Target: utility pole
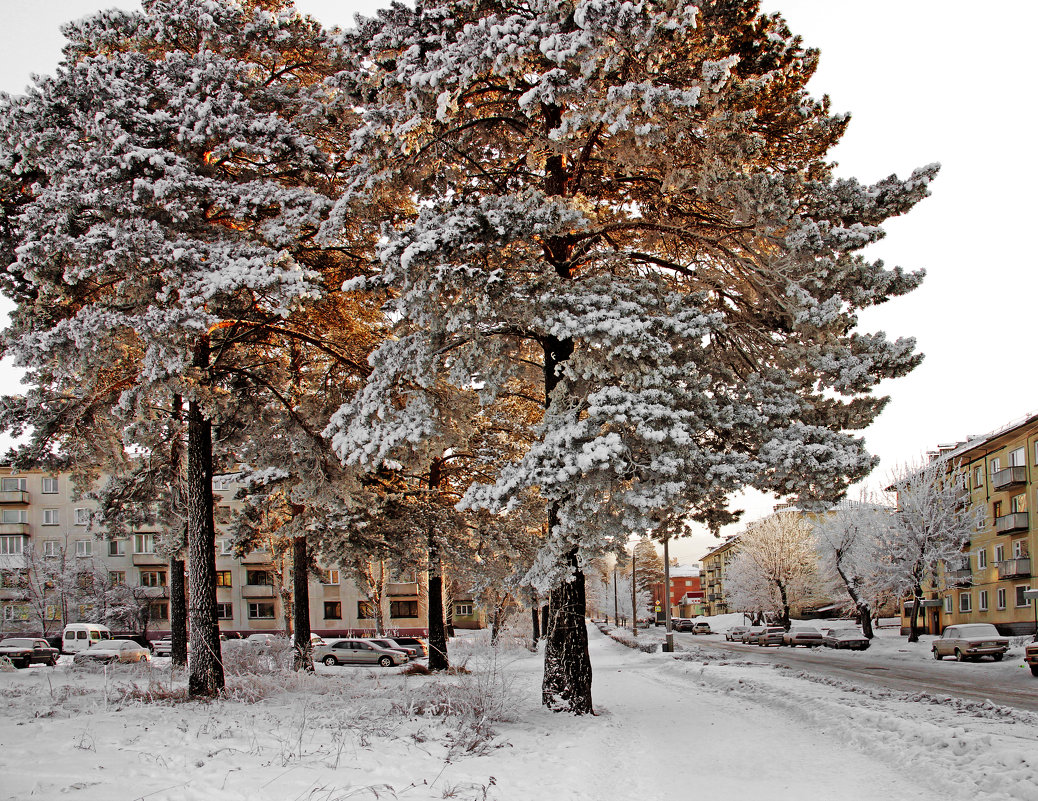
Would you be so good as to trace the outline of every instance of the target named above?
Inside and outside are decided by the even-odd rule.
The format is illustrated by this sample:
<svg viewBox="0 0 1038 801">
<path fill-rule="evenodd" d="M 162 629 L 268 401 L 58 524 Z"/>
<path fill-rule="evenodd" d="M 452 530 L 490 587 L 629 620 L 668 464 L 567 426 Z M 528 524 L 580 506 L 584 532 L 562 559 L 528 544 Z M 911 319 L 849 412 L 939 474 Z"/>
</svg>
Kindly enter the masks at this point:
<svg viewBox="0 0 1038 801">
<path fill-rule="evenodd" d="M 670 571 L 669 548 L 669 536 L 665 536 L 663 541 L 664 559 L 664 572 L 665 576 L 664 583 L 663 601 L 665 610 L 666 632 L 666 642 L 663 650 L 666 652 L 674 652 L 674 644 L 671 611 L 671 592 Z"/>
<path fill-rule="evenodd" d="M 618 601 L 618 595 L 617 572 L 616 565 L 614 564 L 613 576 L 614 594 L 614 625 L 619 626 Z"/>
</svg>

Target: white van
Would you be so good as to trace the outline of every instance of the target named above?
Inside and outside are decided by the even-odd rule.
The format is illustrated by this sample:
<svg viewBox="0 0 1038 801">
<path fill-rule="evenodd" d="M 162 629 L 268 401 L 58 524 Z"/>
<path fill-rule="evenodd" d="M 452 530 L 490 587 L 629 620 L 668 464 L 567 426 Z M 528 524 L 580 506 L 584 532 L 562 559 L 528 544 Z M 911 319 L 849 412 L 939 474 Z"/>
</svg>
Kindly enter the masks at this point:
<svg viewBox="0 0 1038 801">
<path fill-rule="evenodd" d="M 100 624 L 82 623 L 73 623 L 65 626 L 62 637 L 61 652 L 67 654 L 75 654 L 102 640 L 112 640 L 112 634 L 108 627 Z"/>
</svg>

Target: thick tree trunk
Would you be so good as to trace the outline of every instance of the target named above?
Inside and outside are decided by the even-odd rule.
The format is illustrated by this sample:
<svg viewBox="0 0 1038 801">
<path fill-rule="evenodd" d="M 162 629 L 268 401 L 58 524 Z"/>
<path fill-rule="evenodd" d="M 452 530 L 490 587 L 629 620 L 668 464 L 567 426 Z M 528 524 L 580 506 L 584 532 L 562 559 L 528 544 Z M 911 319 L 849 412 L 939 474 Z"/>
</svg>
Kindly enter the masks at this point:
<svg viewBox="0 0 1038 801">
<path fill-rule="evenodd" d="M 836 567 L 839 576 L 844 583 L 850 597 L 861 619 L 863 634 L 866 638 L 871 640 L 875 636 L 872 625 L 872 613 L 870 605 L 861 596 L 857 589 L 856 581 L 846 575 L 843 570 L 838 560 Z"/>
<path fill-rule="evenodd" d="M 538 641 L 539 641 L 541 636 L 540 629 L 540 617 L 537 602 L 537 598 L 535 595 L 531 602 L 531 615 L 533 648 L 536 649 Z"/>
<path fill-rule="evenodd" d="M 783 583 L 776 581 L 776 584 L 779 591 L 782 605 L 782 616 L 779 624 L 788 632 L 791 625 L 790 609 L 786 589 Z"/>
<path fill-rule="evenodd" d="M 314 672 L 314 666 L 312 650 L 309 608 L 308 559 L 307 542 L 305 536 L 298 536 L 293 539 L 293 600 L 295 639 L 294 670 Z"/>
<path fill-rule="evenodd" d="M 219 631 L 216 609 L 215 531 L 213 514 L 212 473 L 212 434 L 210 421 L 204 417 L 199 401 L 193 399 L 188 406 L 188 473 L 187 478 L 188 524 L 189 604 L 191 634 L 188 691 L 192 697 L 213 697 L 224 688 L 224 673 L 221 658 Z M 203 368 L 208 366 L 208 342 L 203 342 L 196 351 L 194 365 Z"/>
<path fill-rule="evenodd" d="M 541 628 L 540 635 L 542 639 L 546 639 L 548 635 L 550 612 L 550 604 L 548 602 L 542 606 L 540 611 L 541 615 Z"/>
<path fill-rule="evenodd" d="M 447 636 L 444 618 L 442 565 L 434 527 L 430 526 L 427 537 L 428 577 L 428 668 L 436 672 L 449 669 L 449 662 Z M 441 477 L 441 461 L 435 458 L 430 465 L 429 484 L 430 490 L 435 491 L 439 489 Z"/>
<path fill-rule="evenodd" d="M 455 591 L 456 583 L 452 580 L 447 580 L 442 578 L 442 560 L 441 562 L 441 585 L 444 589 L 443 607 L 444 611 L 445 631 L 445 635 L 448 640 L 455 636 L 455 629 L 453 620 L 454 614 L 454 600 L 456 595 Z"/>
<path fill-rule="evenodd" d="M 577 566 L 577 551 L 575 547 L 567 555 L 567 564 L 575 571 L 571 579 L 552 591 L 550 603 L 552 618 L 548 629 L 542 690 L 542 703 L 554 711 L 567 711 L 576 714 L 594 714 L 591 695 L 592 671 L 588 650 L 587 631 L 585 621 L 585 585 L 584 576 Z"/>
<path fill-rule="evenodd" d="M 170 601 L 171 661 L 173 665 L 182 667 L 187 665 L 188 632 L 187 621 L 187 602 L 185 580 L 185 564 L 183 559 L 172 558 L 169 563 L 170 577 L 169 581 Z"/>
<path fill-rule="evenodd" d="M 922 592 L 920 584 L 916 584 L 913 590 L 913 605 L 912 612 L 910 616 L 910 630 L 908 640 L 909 643 L 914 643 L 919 641 L 918 619 L 922 598 Z"/>
</svg>

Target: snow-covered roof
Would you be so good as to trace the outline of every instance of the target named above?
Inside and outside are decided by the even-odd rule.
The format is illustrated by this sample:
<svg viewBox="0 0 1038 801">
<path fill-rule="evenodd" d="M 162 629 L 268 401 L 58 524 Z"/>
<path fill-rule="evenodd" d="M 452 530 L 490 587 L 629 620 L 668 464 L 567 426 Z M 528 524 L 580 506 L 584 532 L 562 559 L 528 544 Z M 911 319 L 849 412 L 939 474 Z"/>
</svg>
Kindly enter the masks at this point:
<svg viewBox="0 0 1038 801">
<path fill-rule="evenodd" d="M 942 458 L 953 459 L 1013 430 L 1038 420 L 1038 411 L 1032 411 L 1026 415 L 1002 426 L 986 434 L 978 436 L 972 436 L 965 442 L 957 444 L 949 449 L 947 446 L 939 446 L 940 449 L 938 453 Z"/>
<path fill-rule="evenodd" d="M 700 569 L 698 565 L 679 565 L 670 567 L 670 578 L 696 577 L 700 575 Z"/>
</svg>

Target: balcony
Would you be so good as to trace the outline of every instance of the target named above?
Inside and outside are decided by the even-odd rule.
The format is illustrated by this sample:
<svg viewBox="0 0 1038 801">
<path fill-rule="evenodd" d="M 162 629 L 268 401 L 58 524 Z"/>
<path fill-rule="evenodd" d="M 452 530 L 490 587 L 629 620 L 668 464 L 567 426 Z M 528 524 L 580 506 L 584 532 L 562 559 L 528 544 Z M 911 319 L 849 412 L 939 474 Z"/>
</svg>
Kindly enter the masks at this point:
<svg viewBox="0 0 1038 801">
<path fill-rule="evenodd" d="M 268 565 L 272 564 L 272 558 L 270 553 L 265 549 L 261 550 L 253 550 L 239 559 L 242 564 L 255 565 Z"/>
<path fill-rule="evenodd" d="M 1015 512 L 1010 514 L 1001 516 L 995 519 L 995 526 L 996 534 L 1001 535 L 1023 531 L 1027 531 L 1029 527 L 1027 512 Z"/>
<path fill-rule="evenodd" d="M 407 597 L 414 598 L 419 596 L 419 584 L 416 582 L 400 582 L 398 583 L 387 583 L 386 588 L 386 595 L 390 597 Z"/>
<path fill-rule="evenodd" d="M 30 501 L 30 494 L 26 491 L 16 490 L 14 491 L 0 491 L 0 504 L 28 504 Z"/>
<path fill-rule="evenodd" d="M 997 491 L 1005 489 L 1012 486 L 1025 484 L 1027 479 L 1027 470 L 1026 466 L 1012 466 L 993 473 L 991 479 L 993 489 Z"/>
<path fill-rule="evenodd" d="M 140 596 L 152 599 L 168 598 L 169 596 L 168 586 L 149 586 L 141 585 L 136 589 L 138 589 Z"/>
<path fill-rule="evenodd" d="M 11 601 L 27 601 L 29 598 L 29 592 L 26 588 L 10 587 L 0 587 L 0 600 Z"/>
<path fill-rule="evenodd" d="M 0 523 L 0 536 L 10 536 L 14 535 L 29 536 L 30 532 L 30 525 L 27 523 Z"/>
<path fill-rule="evenodd" d="M 168 560 L 164 556 L 154 553 L 134 553 L 132 556 L 132 564 L 136 566 L 164 566 L 168 564 Z"/>
<path fill-rule="evenodd" d="M 270 585 L 258 585 L 246 584 L 241 587 L 241 596 L 244 598 L 274 598 L 274 587 Z"/>
<path fill-rule="evenodd" d="M 968 587 L 972 586 L 972 571 L 969 569 L 955 569 L 946 571 L 945 575 L 947 586 L 955 588 Z"/>
<path fill-rule="evenodd" d="M 1002 561 L 998 563 L 998 579 L 1004 579 L 1024 578 L 1031 576 L 1030 557 L 1021 557 Z"/>
</svg>

